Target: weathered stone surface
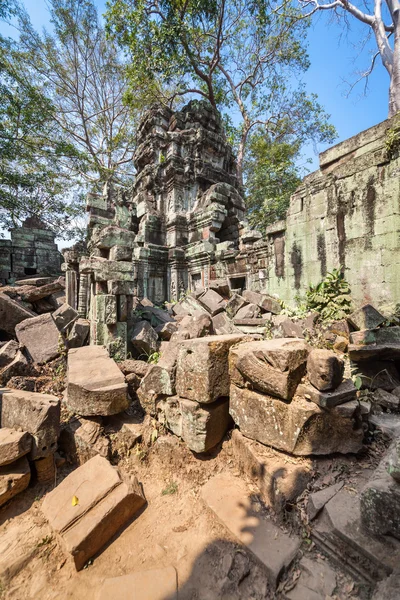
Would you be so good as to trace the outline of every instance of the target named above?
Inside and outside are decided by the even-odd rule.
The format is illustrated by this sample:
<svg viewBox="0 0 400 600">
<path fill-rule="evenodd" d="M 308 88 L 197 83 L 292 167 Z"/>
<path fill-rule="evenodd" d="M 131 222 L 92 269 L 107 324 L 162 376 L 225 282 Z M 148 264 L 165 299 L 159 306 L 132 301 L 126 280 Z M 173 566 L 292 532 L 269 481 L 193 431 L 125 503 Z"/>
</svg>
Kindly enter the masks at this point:
<svg viewBox="0 0 400 600">
<path fill-rule="evenodd" d="M 31 451 L 32 439 L 29 433 L 15 430 L 10 428 L 2 427 L 0 430 L 0 466 L 9 464 L 17 460 Z"/>
<path fill-rule="evenodd" d="M 358 452 L 362 448 L 363 432 L 361 424 L 357 429 L 353 420 L 344 418 L 333 410 L 324 409 L 297 396 L 290 403 L 247 389 L 241 389 L 232 383 L 230 394 L 230 413 L 243 434 L 262 443 L 300 456 L 314 455 L 325 455 L 337 452 L 345 454 Z"/>
<path fill-rule="evenodd" d="M 69 304 L 65 303 L 54 312 L 52 316 L 57 327 L 59 331 L 63 332 L 69 328 L 78 318 L 78 312 L 72 308 Z"/>
<path fill-rule="evenodd" d="M 23 305 L 7 296 L 6 294 L 0 293 L 0 317 L 1 329 L 13 337 L 15 334 L 15 327 L 21 322 L 32 317 L 36 316 L 34 312 L 24 307 Z"/>
<path fill-rule="evenodd" d="M 129 600 L 178 600 L 177 579 L 177 574 L 174 567 L 170 566 L 160 569 L 155 569 L 147 571 L 138 571 L 134 573 L 118 577 L 106 579 L 103 583 L 97 600 L 111 600 L 129 598 Z"/>
<path fill-rule="evenodd" d="M 184 341 L 179 348 L 176 378 L 176 389 L 178 396 L 204 403 L 214 402 L 220 397 L 227 397 L 229 393 L 228 353 L 232 346 L 248 339 L 244 335 L 234 335 L 212 336 Z"/>
<path fill-rule="evenodd" d="M 158 365 L 151 365 L 148 371 L 141 381 L 137 393 L 141 405 L 145 412 L 153 415 L 155 414 L 158 401 L 168 396 L 172 396 L 175 392 L 174 380 L 171 376 L 171 371 L 157 364 Z"/>
<path fill-rule="evenodd" d="M 342 382 L 335 390 L 322 392 L 318 390 L 310 384 L 305 383 L 298 386 L 296 394 L 316 404 L 321 407 L 325 407 L 330 408 L 354 399 L 356 396 L 357 391 L 352 380 L 348 379 Z"/>
<path fill-rule="evenodd" d="M 55 281 L 41 286 L 35 286 L 24 288 L 21 287 L 19 294 L 24 301 L 32 303 L 36 302 L 41 299 L 45 298 L 58 291 L 63 289 L 65 285 L 63 278 L 60 278 Z"/>
<path fill-rule="evenodd" d="M 67 343 L 69 349 L 82 347 L 86 342 L 89 335 L 90 327 L 90 323 L 87 319 L 78 318 L 73 324 L 70 332 L 68 336 Z"/>
<path fill-rule="evenodd" d="M 288 600 L 326 600 L 332 597 L 336 586 L 336 574 L 334 569 L 330 567 L 327 562 L 320 559 L 312 560 L 304 556 L 300 561 L 299 566 L 301 573 L 294 589 L 284 594 Z"/>
<path fill-rule="evenodd" d="M 209 480 L 203 487 L 201 493 L 203 500 L 227 529 L 265 566 L 271 585 L 276 586 L 283 571 L 288 568 L 295 557 L 300 546 L 300 540 L 285 533 L 270 520 L 265 519 L 256 509 L 251 498 L 251 494 L 244 483 L 240 479 L 227 475 L 219 475 Z"/>
<path fill-rule="evenodd" d="M 304 458 L 288 461 L 286 455 L 263 445 L 242 435 L 236 428 L 232 433 L 232 443 L 235 456 L 240 471 L 256 485 L 264 502 L 278 512 L 282 511 L 287 503 L 297 498 L 305 489 L 312 476 L 312 462 Z"/>
<path fill-rule="evenodd" d="M 328 501 L 332 499 L 342 488 L 345 482 L 339 482 L 335 484 L 322 489 L 318 491 L 312 493 L 308 496 L 307 513 L 309 520 L 313 520 L 322 509 Z"/>
<path fill-rule="evenodd" d="M 29 484 L 31 474 L 28 460 L 27 460 L 25 456 L 14 462 L 4 466 L 0 466 L 0 507 L 4 505 L 9 500 L 27 488 Z"/>
<path fill-rule="evenodd" d="M 353 417 L 357 418 L 358 413 L 361 416 L 365 415 L 369 415 L 371 411 L 371 406 L 370 402 L 365 401 L 361 401 L 357 399 L 353 399 L 355 400 L 348 401 L 342 404 L 336 405 L 335 409 L 338 414 L 344 417 L 349 418 Z"/>
<path fill-rule="evenodd" d="M 283 399 L 288 399 L 292 398 L 301 379 L 305 372 L 306 364 L 309 348 L 305 342 L 301 340 L 284 338 L 271 340 L 247 342 L 233 348 L 229 355 L 230 377 L 232 382 L 239 386 L 249 385 L 258 390 Z"/>
<path fill-rule="evenodd" d="M 282 315 L 272 315 L 273 333 L 274 337 L 295 338 L 304 338 L 303 329 L 301 322 L 296 322 L 286 316 Z"/>
<path fill-rule="evenodd" d="M 94 417 L 87 419 L 80 417 L 73 417 L 61 430 L 59 441 L 59 447 L 68 459 L 69 462 L 81 465 L 97 455 L 108 458 L 110 447 L 109 439 L 102 435 L 103 431 L 102 421 L 100 417 Z"/>
<path fill-rule="evenodd" d="M 172 335 L 178 331 L 178 325 L 174 322 L 168 322 L 166 323 L 158 325 L 155 330 L 161 339 L 165 341 L 169 341 Z"/>
<path fill-rule="evenodd" d="M 214 316 L 220 312 L 224 311 L 227 303 L 226 300 L 215 291 L 211 289 L 209 289 L 197 297 L 198 302 L 208 311 L 211 316 Z"/>
<path fill-rule="evenodd" d="M 131 342 L 136 351 L 141 354 L 145 355 L 149 355 L 157 350 L 158 335 L 151 325 L 146 321 L 141 321 L 135 325 L 133 329 L 131 338 Z"/>
<path fill-rule="evenodd" d="M 35 363 L 42 364 L 47 362 L 57 357 L 63 347 L 63 339 L 53 319 L 51 314 L 43 314 L 26 320 L 16 326 L 15 332 L 18 340 L 27 350 Z"/>
<path fill-rule="evenodd" d="M 157 405 L 158 417 L 159 421 L 163 423 L 176 435 L 182 438 L 191 450 L 197 453 L 201 453 L 206 452 L 212 448 L 221 441 L 229 427 L 231 420 L 229 414 L 229 398 L 223 398 L 211 404 L 203 404 L 175 396 L 160 401 Z"/>
<path fill-rule="evenodd" d="M 254 291 L 248 290 L 244 290 L 242 294 L 243 298 L 250 303 L 258 305 L 264 312 L 269 312 L 275 314 L 279 314 L 281 311 L 281 306 L 278 300 L 266 294 L 262 294 Z"/>
<path fill-rule="evenodd" d="M 141 380 L 135 373 L 131 373 L 125 376 L 125 380 L 128 386 L 128 391 L 131 398 L 131 399 L 135 397 L 136 392 L 140 385 Z"/>
<path fill-rule="evenodd" d="M 54 277 L 44 277 L 40 276 L 38 277 L 37 277 L 22 279 L 15 281 L 15 285 L 18 286 L 23 286 L 27 285 L 40 287 L 51 283 L 54 281 Z"/>
<path fill-rule="evenodd" d="M 192 316 L 185 316 L 182 320 L 179 326 L 178 332 L 171 336 L 171 341 L 182 341 L 188 339 L 193 339 L 211 335 L 213 332 L 213 322 L 212 318 L 209 314 L 196 311 Z"/>
<path fill-rule="evenodd" d="M 240 309 L 248 303 L 241 295 L 234 293 L 233 293 L 226 305 L 225 309 L 226 313 L 229 318 L 233 318 Z"/>
<path fill-rule="evenodd" d="M 49 456 L 35 460 L 32 464 L 33 468 L 35 472 L 38 483 L 44 484 L 49 482 L 54 483 L 56 474 L 56 469 L 54 453 Z"/>
<path fill-rule="evenodd" d="M 1 347 L 0 352 L 0 369 L 7 365 L 12 361 L 13 361 L 17 353 L 19 347 L 18 343 L 14 340 L 9 340 L 5 345 Z"/>
<path fill-rule="evenodd" d="M 333 348 L 336 352 L 343 353 L 341 354 L 347 353 L 348 349 L 348 340 L 344 337 L 340 336 L 336 336 L 336 338 L 333 344 Z"/>
<path fill-rule="evenodd" d="M 222 312 L 212 318 L 212 323 L 213 329 L 216 335 L 222 335 L 227 334 L 240 333 L 239 328 L 235 327 L 234 323 L 230 320 L 224 312 Z"/>
<path fill-rule="evenodd" d="M 400 386 L 400 375 L 393 361 L 375 360 L 370 361 L 365 361 L 351 364 L 351 372 L 352 376 L 357 376 L 361 378 L 363 388 L 371 389 L 373 390 L 379 388 L 391 392 L 398 386 Z"/>
<path fill-rule="evenodd" d="M 92 556 L 101 549 L 124 524 L 130 520 L 133 516 L 146 502 L 136 478 L 130 483 L 124 482 L 117 470 L 104 458 L 96 456 L 74 471 L 63 480 L 54 490 L 47 494 L 42 505 L 42 511 L 52 527 L 56 532 L 60 533 L 68 552 L 72 554 L 77 570 L 81 569 Z M 73 497 L 77 497 L 77 503 L 72 502 Z"/>
<path fill-rule="evenodd" d="M 392 457 L 396 452 L 396 444 L 394 443 L 389 449 L 387 453 L 375 471 L 373 475 L 361 493 L 360 503 L 361 513 L 361 520 L 365 528 L 374 535 L 391 535 L 400 540 L 400 485 L 396 480 L 392 478 L 388 471 L 389 464 Z"/>
<path fill-rule="evenodd" d="M 0 381 L 1 385 L 6 385 L 11 377 L 22 376 L 28 374 L 32 370 L 27 360 L 22 351 L 18 350 L 16 355 L 13 361 L 3 368 L 0 372 Z"/>
<path fill-rule="evenodd" d="M 377 388 L 373 393 L 373 405 L 377 404 L 392 411 L 398 412 L 400 405 L 400 399 L 399 397 L 384 390 Z"/>
<path fill-rule="evenodd" d="M 344 371 L 344 361 L 338 357 L 334 352 L 324 349 L 313 349 L 309 354 L 307 362 L 307 372 L 310 383 L 316 388 L 321 391 L 325 391 L 335 389 L 341 384 Z"/>
<path fill-rule="evenodd" d="M 365 304 L 351 314 L 347 319 L 350 324 L 354 329 L 359 330 L 365 330 L 377 328 L 385 322 L 386 318 L 370 304 Z"/>
<path fill-rule="evenodd" d="M 379 359 L 397 360 L 400 356 L 400 326 L 388 327 L 359 331 L 352 333 L 350 337 L 349 354 L 350 359 L 355 362 L 363 360 L 380 358 Z"/>
<path fill-rule="evenodd" d="M 13 429 L 21 429 L 31 434 L 32 438 L 32 445 L 29 458 L 33 460 L 44 457 L 55 452 L 56 448 L 60 425 L 60 402 L 55 396 L 18 390 L 10 390 L 4 389 L 1 395 L 1 427 Z"/>
<path fill-rule="evenodd" d="M 120 363 L 119 362 L 119 367 L 124 374 L 127 375 L 133 373 L 140 378 L 144 377 L 150 368 L 150 364 L 142 360 L 126 360 Z"/>
<path fill-rule="evenodd" d="M 235 320 L 254 318 L 258 317 L 260 313 L 260 311 L 259 307 L 255 304 L 249 303 L 251 304 L 247 304 L 241 308 L 237 311 L 235 316 Z"/>
<path fill-rule="evenodd" d="M 400 587 L 400 570 L 395 570 L 390 576 L 379 582 L 373 593 L 371 600 L 398 600 L 398 595 Z"/>
<path fill-rule="evenodd" d="M 123 375 L 114 360 L 109 357 L 107 350 L 99 346 L 88 346 L 68 351 L 67 397 L 66 401 L 69 409 L 78 414 L 84 416 L 109 415 L 115 414 L 124 410 L 128 407 L 127 388 Z"/>
</svg>

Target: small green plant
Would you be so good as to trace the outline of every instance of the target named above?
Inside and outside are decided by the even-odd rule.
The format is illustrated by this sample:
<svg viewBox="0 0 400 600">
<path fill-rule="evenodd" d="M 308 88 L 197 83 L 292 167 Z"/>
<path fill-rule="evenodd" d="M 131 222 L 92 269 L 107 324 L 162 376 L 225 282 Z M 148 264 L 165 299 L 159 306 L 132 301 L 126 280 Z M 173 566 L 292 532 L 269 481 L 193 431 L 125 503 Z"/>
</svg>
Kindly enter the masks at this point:
<svg viewBox="0 0 400 600">
<path fill-rule="evenodd" d="M 338 320 L 346 317 L 351 311 L 351 301 L 350 288 L 340 269 L 335 269 L 330 273 L 328 273 L 322 281 L 315 286 L 310 285 L 306 293 L 306 301 L 307 309 L 317 311 L 321 316 L 322 321 Z"/>
<path fill-rule="evenodd" d="M 178 486 L 176 482 L 172 481 L 171 480 L 164 490 L 162 490 L 161 494 L 164 495 L 171 495 L 177 493 L 178 489 Z"/>
<path fill-rule="evenodd" d="M 147 363 L 152 364 L 156 364 L 159 362 L 160 358 L 160 352 L 156 352 L 158 351 L 151 353 L 147 358 Z"/>
<path fill-rule="evenodd" d="M 49 544 L 52 540 L 52 536 L 50 534 L 49 536 L 45 536 L 39 543 L 38 541 L 37 548 L 39 548 Z"/>
<path fill-rule="evenodd" d="M 393 158 L 398 151 L 400 147 L 400 130 L 399 132 L 400 121 L 397 117 L 393 126 L 387 131 L 385 143 L 385 148 L 387 156 L 389 159 Z"/>
<path fill-rule="evenodd" d="M 161 164 L 165 163 L 166 159 L 165 155 L 161 153 L 159 157 L 159 163 Z"/>
</svg>

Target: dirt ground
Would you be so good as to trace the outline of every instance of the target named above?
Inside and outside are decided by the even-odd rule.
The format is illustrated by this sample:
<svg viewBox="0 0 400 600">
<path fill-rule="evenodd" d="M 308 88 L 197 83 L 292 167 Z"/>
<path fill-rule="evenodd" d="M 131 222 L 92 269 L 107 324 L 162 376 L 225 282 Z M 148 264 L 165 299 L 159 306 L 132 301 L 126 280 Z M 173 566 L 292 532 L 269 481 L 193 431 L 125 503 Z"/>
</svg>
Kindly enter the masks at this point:
<svg viewBox="0 0 400 600">
<path fill-rule="evenodd" d="M 54 486 L 35 483 L 0 510 L 0 597 L 4 600 L 53 600 L 58 599 L 95 600 L 104 579 L 134 572 L 173 565 L 178 572 L 179 600 L 254 599 L 284 598 L 286 592 L 293 588 L 299 575 L 297 563 L 291 568 L 275 594 L 269 589 L 264 569 L 247 551 L 232 539 L 227 531 L 209 512 L 200 498 L 201 487 L 211 476 L 228 472 L 239 477 L 229 437 L 213 452 L 201 457 L 195 455 L 175 436 L 160 432 L 157 438 L 149 445 L 135 447 L 127 454 L 114 445 L 113 457 L 121 471 L 136 475 L 143 487 L 148 505 L 80 572 L 76 572 L 72 558 L 63 551 L 62 542 L 52 532 L 41 512 L 43 498 Z M 361 468 L 368 468 L 379 460 L 381 449 L 372 445 L 364 458 L 338 457 L 318 460 L 315 464 L 314 490 L 345 478 L 348 486 Z M 309 530 L 301 520 L 307 497 L 307 491 L 295 506 L 280 519 L 281 526 L 303 538 L 302 553 L 318 560 L 326 560 L 315 548 L 309 537 Z M 358 587 L 350 578 L 336 569 L 338 587 L 332 599 L 360 598 Z M 71 467 L 66 465 L 57 472 L 57 484 L 70 472 Z M 267 517 L 273 518 L 260 501 L 260 510 L 265 511 Z M 249 491 L 257 495 L 256 490 L 249 483 Z M 152 435 L 151 425 L 147 435 Z"/>
</svg>

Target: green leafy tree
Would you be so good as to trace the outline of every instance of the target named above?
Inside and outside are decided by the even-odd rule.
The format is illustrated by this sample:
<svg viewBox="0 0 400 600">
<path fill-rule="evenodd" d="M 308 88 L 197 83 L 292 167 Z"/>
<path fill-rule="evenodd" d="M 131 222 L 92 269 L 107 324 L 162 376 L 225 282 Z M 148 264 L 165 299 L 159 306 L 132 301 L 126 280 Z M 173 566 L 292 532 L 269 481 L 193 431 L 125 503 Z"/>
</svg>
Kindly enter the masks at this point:
<svg viewBox="0 0 400 600">
<path fill-rule="evenodd" d="M 234 137 L 237 154 L 237 175 L 242 179 L 246 148 L 251 132 L 260 125 L 272 141 L 284 132 L 315 141 L 332 141 L 335 131 L 327 122 L 327 116 L 314 95 L 308 95 L 302 85 L 290 84 L 309 67 L 305 43 L 308 21 L 302 18 L 299 10 L 290 1 L 278 2 L 271 0 L 188 0 L 182 2 L 167 0 L 159 3 L 152 0 L 109 0 L 107 16 L 107 30 L 130 55 L 131 61 L 128 72 L 132 92 L 144 89 L 150 94 L 161 96 L 159 90 L 173 87 L 174 92 L 169 100 L 196 95 L 208 99 L 212 106 L 233 117 L 231 121 L 235 130 Z"/>
<path fill-rule="evenodd" d="M 285 218 L 291 195 L 301 182 L 302 168 L 298 166 L 300 158 L 300 143 L 287 141 L 273 141 L 261 131 L 252 135 L 249 142 L 248 151 L 244 167 L 246 193 L 245 197 L 249 221 L 254 227 L 263 228 L 277 221 Z"/>
</svg>

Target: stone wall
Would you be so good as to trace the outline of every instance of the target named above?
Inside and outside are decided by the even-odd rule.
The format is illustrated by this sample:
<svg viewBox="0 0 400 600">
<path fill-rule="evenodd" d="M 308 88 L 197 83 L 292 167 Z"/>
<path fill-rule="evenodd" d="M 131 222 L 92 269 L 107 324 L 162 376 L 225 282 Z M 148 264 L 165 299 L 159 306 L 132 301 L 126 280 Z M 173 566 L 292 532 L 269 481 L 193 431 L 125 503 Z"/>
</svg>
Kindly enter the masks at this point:
<svg viewBox="0 0 400 600">
<path fill-rule="evenodd" d="M 44 224 L 38 219 L 34 218 L 30 218 L 25 221 L 22 226 L 11 230 L 11 240 L 0 240 L 0 283 L 6 283 L 13 278 L 18 279 L 26 276 L 39 275 L 56 275 L 60 273 L 62 258 L 55 242 L 55 234 L 46 228 Z"/>
</svg>

